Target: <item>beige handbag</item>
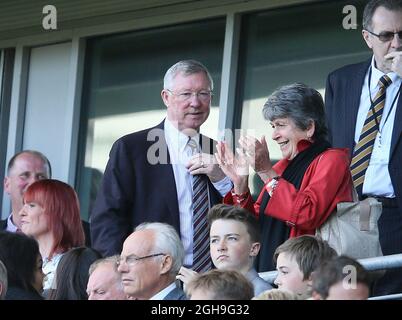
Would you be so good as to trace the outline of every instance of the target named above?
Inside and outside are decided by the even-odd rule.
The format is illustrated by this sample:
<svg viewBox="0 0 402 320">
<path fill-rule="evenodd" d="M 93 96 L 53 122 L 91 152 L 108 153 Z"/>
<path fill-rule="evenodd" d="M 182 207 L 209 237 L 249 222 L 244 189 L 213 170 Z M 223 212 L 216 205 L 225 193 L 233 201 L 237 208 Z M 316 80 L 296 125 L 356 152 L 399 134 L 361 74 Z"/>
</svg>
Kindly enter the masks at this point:
<svg viewBox="0 0 402 320">
<path fill-rule="evenodd" d="M 367 198 L 358 202 L 358 196 L 356 191 L 353 187 L 353 202 L 338 202 L 336 211 L 330 215 L 326 222 L 316 230 L 316 235 L 327 241 L 338 253 L 357 259 L 369 258 L 370 257 L 382 256 L 381 246 L 379 240 L 379 232 L 377 223 L 382 211 L 382 204 L 374 198 Z"/>
</svg>

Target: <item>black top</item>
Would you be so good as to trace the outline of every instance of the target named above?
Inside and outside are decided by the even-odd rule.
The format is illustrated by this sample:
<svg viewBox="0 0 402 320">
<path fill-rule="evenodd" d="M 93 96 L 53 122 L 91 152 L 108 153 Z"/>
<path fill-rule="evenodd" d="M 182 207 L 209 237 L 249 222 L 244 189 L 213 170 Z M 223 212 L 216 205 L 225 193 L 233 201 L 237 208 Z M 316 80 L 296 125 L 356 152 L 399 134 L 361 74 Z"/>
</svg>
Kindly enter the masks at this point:
<svg viewBox="0 0 402 320">
<path fill-rule="evenodd" d="M 39 293 L 25 290 L 21 288 L 17 287 L 9 287 L 6 293 L 5 300 L 43 300 L 43 298 Z"/>
</svg>

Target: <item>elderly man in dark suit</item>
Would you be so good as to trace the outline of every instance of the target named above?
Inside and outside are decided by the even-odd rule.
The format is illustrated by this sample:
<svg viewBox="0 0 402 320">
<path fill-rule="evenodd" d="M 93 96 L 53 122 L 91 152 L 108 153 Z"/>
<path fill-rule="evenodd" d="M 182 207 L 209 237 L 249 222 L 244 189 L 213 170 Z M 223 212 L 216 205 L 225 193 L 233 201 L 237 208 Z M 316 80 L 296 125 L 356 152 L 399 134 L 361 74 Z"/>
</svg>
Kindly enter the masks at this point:
<svg viewBox="0 0 402 320">
<path fill-rule="evenodd" d="M 124 242 L 122 252 L 117 264 L 117 269 L 120 274 L 125 294 L 131 299 L 146 300 L 185 300 L 186 298 L 184 293 L 175 283 L 176 276 L 183 262 L 184 256 L 184 249 L 180 239 L 174 228 L 168 224 L 155 222 L 156 223 L 144 223 L 138 226 L 135 230 Z"/>
<path fill-rule="evenodd" d="M 402 252 L 402 137 L 402 100 L 401 96 L 402 76 L 402 0 L 372 0 L 366 5 L 363 16 L 363 38 L 373 53 L 372 60 L 361 63 L 347 66 L 333 72 L 328 76 L 326 90 L 326 109 L 333 147 L 349 147 L 351 154 L 351 168 L 354 184 L 361 199 L 372 195 L 382 202 L 383 210 L 379 222 L 380 242 L 384 256 Z M 374 293 L 378 295 L 402 291 L 402 272 L 397 270 L 388 272 L 376 285 Z"/>
<path fill-rule="evenodd" d="M 206 221 L 206 215 L 209 208 L 222 200 L 222 196 L 229 192 L 232 186 L 231 182 L 223 173 L 217 164 L 213 155 L 215 148 L 215 142 L 199 133 L 200 127 L 208 118 L 212 96 L 213 82 L 208 70 L 199 62 L 193 60 L 179 61 L 167 71 L 164 78 L 164 87 L 161 93 L 163 101 L 167 108 L 167 118 L 155 127 L 127 135 L 117 140 L 112 147 L 104 176 L 91 217 L 91 233 L 94 247 L 104 255 L 112 255 L 120 252 L 124 240 L 139 223 L 146 222 L 163 222 L 172 225 L 181 237 L 186 252 L 184 265 L 203 272 L 210 268 L 208 229 Z"/>
</svg>

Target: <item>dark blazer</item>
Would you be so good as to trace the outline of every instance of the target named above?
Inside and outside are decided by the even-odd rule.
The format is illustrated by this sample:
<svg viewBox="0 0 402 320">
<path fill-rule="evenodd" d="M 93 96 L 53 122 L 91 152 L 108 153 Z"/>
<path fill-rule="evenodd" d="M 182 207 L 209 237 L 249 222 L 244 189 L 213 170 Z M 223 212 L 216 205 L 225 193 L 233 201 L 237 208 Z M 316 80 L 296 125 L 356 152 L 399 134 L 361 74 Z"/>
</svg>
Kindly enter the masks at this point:
<svg viewBox="0 0 402 320">
<path fill-rule="evenodd" d="M 21 288 L 13 286 L 12 286 L 8 288 L 6 293 L 5 300 L 44 300 L 44 299 L 39 293 L 25 290 Z"/>
<path fill-rule="evenodd" d="M 334 147 L 349 148 L 351 156 L 354 148 L 354 138 L 357 115 L 360 102 L 360 98 L 365 76 L 371 63 L 371 59 L 365 62 L 346 66 L 335 71 L 330 74 L 327 79 L 325 98 L 326 113 L 330 134 L 330 140 Z M 402 210 L 402 172 L 401 168 L 402 160 L 402 140 L 401 136 L 402 130 L 402 97 L 400 96 L 398 100 L 391 143 L 390 158 L 388 167 L 392 183 L 398 203 L 398 207 Z"/>
<path fill-rule="evenodd" d="M 169 293 L 163 300 L 187 300 L 186 296 L 182 289 L 181 289 L 177 287 Z"/>
<path fill-rule="evenodd" d="M 5 230 L 7 227 L 7 219 L 3 220 L 0 220 L 0 231 L 3 230 Z"/>
<path fill-rule="evenodd" d="M 91 247 L 91 240 L 90 227 L 90 223 L 87 222 L 83 220 L 81 220 L 85 236 L 85 246 L 87 247 Z"/>
<path fill-rule="evenodd" d="M 94 206 L 90 220 L 92 247 L 106 256 L 117 254 L 121 252 L 123 242 L 136 226 L 143 222 L 163 222 L 172 225 L 180 235 L 179 213 L 176 188 L 173 170 L 163 132 L 164 121 L 157 126 L 127 135 L 119 139 L 113 144 L 100 188 Z M 222 197 L 208 179 L 211 205 L 222 202 Z M 202 135 L 201 143 L 203 151 L 211 153 L 216 149 L 214 141 Z M 157 146 L 156 154 L 164 159 L 165 164 L 157 163 L 150 163 L 147 157 L 148 153 L 154 154 Z"/>
</svg>

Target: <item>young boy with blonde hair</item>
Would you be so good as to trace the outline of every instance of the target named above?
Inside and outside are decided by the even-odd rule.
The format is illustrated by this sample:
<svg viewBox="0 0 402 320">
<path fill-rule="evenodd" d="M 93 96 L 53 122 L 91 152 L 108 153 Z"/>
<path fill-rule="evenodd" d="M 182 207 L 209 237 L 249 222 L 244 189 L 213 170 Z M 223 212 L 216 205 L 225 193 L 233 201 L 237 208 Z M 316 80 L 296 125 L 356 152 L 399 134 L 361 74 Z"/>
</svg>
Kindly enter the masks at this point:
<svg viewBox="0 0 402 320">
<path fill-rule="evenodd" d="M 290 291 L 302 296 L 311 296 L 311 288 L 312 282 L 311 275 L 323 262 L 337 256 L 336 251 L 328 245 L 326 241 L 311 235 L 304 235 L 295 238 L 291 238 L 286 241 L 277 248 L 274 254 L 274 259 L 278 273 L 277 277 L 274 282 L 278 287 L 280 289 Z"/>
</svg>

